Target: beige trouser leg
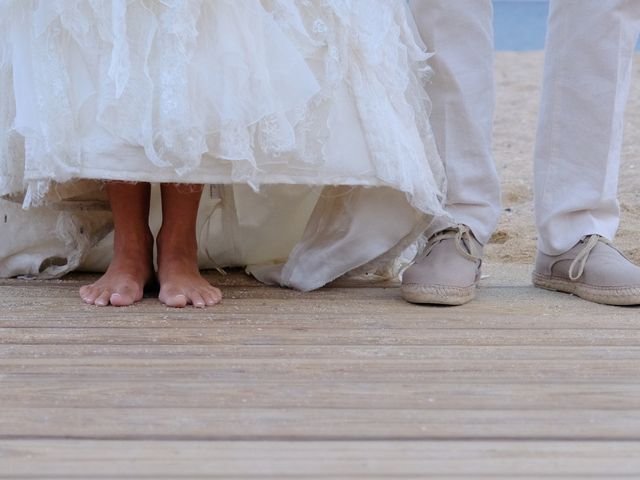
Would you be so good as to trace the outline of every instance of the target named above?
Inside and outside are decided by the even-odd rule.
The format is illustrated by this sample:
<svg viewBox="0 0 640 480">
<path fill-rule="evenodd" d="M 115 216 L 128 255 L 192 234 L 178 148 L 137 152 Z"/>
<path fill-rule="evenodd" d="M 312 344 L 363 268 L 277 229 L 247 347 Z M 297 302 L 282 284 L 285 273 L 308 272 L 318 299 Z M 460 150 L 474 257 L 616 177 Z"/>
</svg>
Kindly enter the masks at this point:
<svg viewBox="0 0 640 480">
<path fill-rule="evenodd" d="M 494 164 L 492 150 L 492 135 L 495 98 L 493 68 L 493 34 L 492 23 L 493 9 L 491 0 L 411 0 L 410 4 L 422 36 L 429 49 L 436 52 L 431 62 L 436 75 L 427 87 L 433 104 L 432 123 L 439 151 L 445 164 L 448 183 L 447 210 L 457 222 L 470 226 L 476 237 L 483 244 L 487 242 L 495 229 L 500 212 L 499 182 Z"/>
<path fill-rule="evenodd" d="M 544 82 L 535 158 L 536 221 L 539 233 L 539 250 L 548 255 L 557 255 L 570 249 L 583 235 L 596 234 L 613 239 L 619 223 L 619 207 L 617 199 L 618 176 L 623 132 L 623 116 L 630 85 L 632 59 L 640 28 L 640 0 L 552 0 L 550 6 L 549 29 L 547 41 Z"/>
</svg>

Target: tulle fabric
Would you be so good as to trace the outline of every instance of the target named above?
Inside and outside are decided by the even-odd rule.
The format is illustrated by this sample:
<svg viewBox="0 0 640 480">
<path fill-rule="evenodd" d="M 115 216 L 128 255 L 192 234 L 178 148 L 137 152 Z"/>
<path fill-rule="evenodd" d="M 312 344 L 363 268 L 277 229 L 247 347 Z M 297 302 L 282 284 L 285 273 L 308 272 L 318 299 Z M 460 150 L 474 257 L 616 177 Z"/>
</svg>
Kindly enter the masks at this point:
<svg viewBox="0 0 640 480">
<path fill-rule="evenodd" d="M 62 214 L 76 218 L 77 240 L 65 243 L 76 255 L 61 255 L 68 263 L 52 270 L 40 256 L 22 273 L 57 276 L 83 264 L 92 269 L 101 263 L 91 251 L 102 251 L 94 232 L 109 230 L 105 225 L 94 225 L 97 213 L 108 211 L 99 184 L 105 180 L 200 183 L 220 186 L 204 194 L 200 216 L 202 266 L 248 265 L 260 279 L 304 289 L 316 288 L 337 276 L 387 254 L 389 260 L 375 265 L 398 265 L 399 247 L 406 248 L 433 215 L 442 215 L 444 175 L 428 122 L 428 100 L 420 83 L 428 73 L 427 56 L 414 30 L 405 2 L 397 0 L 1 0 L 0 7 L 0 195 L 21 200 L 24 207 L 42 207 L 51 212 L 50 230 L 58 237 L 73 227 L 57 218 Z M 299 207 L 291 214 L 292 198 Z M 12 218 L 28 218 L 12 211 Z"/>
</svg>

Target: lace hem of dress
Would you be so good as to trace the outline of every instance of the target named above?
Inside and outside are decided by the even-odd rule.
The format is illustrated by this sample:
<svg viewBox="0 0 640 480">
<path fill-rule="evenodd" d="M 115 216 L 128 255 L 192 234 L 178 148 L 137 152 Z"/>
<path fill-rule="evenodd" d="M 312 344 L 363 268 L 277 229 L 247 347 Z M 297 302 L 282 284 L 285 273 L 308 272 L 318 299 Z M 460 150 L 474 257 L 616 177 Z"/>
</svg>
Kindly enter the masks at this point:
<svg viewBox="0 0 640 480">
<path fill-rule="evenodd" d="M 87 123 L 95 123 L 115 141 L 143 148 L 148 159 L 159 168 L 172 167 L 178 179 L 199 168 L 204 155 L 232 162 L 232 181 L 245 182 L 259 189 L 261 176 L 274 164 L 311 167 L 325 163 L 324 148 L 331 133 L 327 120 L 338 86 L 347 85 L 354 98 L 376 174 L 381 182 L 408 193 L 415 208 L 431 212 L 443 201 L 444 175 L 428 121 L 428 99 L 421 83 L 430 73 L 425 52 L 410 22 L 403 0 L 324 0 L 320 2 L 273 0 L 228 0 L 179 2 L 114 0 L 108 3 L 85 0 L 8 0 L 2 5 L 16 21 L 0 35 L 0 79 L 25 78 L 31 96 L 24 94 L 25 85 L 12 85 L 0 99 L 0 126 L 4 138 L 9 130 L 20 134 L 25 151 L 0 144 L 9 159 L 0 163 L 0 175 L 13 178 L 10 188 L 26 188 L 25 206 L 45 203 L 51 185 L 79 178 L 83 161 Z"/>
</svg>

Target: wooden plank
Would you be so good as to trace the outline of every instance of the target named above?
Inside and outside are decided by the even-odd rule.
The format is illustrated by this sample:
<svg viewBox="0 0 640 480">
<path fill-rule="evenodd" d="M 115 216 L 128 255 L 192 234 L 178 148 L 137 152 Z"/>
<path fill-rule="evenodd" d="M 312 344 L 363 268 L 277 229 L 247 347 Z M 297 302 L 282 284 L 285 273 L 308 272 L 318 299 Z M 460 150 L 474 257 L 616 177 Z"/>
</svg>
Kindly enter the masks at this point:
<svg viewBox="0 0 640 480">
<path fill-rule="evenodd" d="M 623 463 L 640 442 L 640 329 L 636 310 L 594 306 L 565 295 L 545 294 L 520 283 L 488 286 L 472 305 L 452 309 L 415 307 L 401 301 L 397 288 L 329 288 L 310 294 L 257 286 L 244 278 L 230 281 L 223 305 L 207 311 L 166 309 L 152 299 L 127 309 L 97 308 L 80 304 L 76 292 L 87 276 L 71 281 L 31 284 L 6 282 L 0 293 L 0 475 L 87 478 L 95 471 L 103 477 L 218 478 L 287 478 L 369 478 L 373 475 L 394 478 L 456 477 L 502 478 L 552 476 L 584 478 L 586 474 L 635 475 L 637 464 Z"/>
<path fill-rule="evenodd" d="M 251 476 L 257 478 L 311 478 L 315 476 L 344 478 L 369 475 L 384 478 L 428 477 L 441 475 L 478 476 L 509 475 L 511 479 L 521 475 L 532 477 L 571 475 L 585 478 L 601 476 L 606 479 L 616 475 L 640 476 L 640 443 L 634 442 L 317 442 L 197 442 L 24 440 L 8 442 L 0 440 L 0 472 L 6 477 L 47 473 L 47 477 L 58 476 L 87 478 L 119 475 L 129 478 L 179 478 L 202 475 L 211 478 L 229 478 L 235 476 Z"/>
<path fill-rule="evenodd" d="M 23 365 L 48 364 L 62 361 L 88 365 L 120 364 L 130 362 L 170 361 L 221 360 L 239 359 L 252 360 L 286 359 L 371 361 L 373 367 L 378 361 L 391 360 L 412 362 L 442 360 L 479 362 L 490 361 L 505 363 L 515 361 L 598 361 L 640 361 L 640 346 L 601 347 L 597 346 L 540 346 L 525 348 L 518 346 L 408 346 L 369 345 L 348 347 L 329 345 L 143 345 L 74 344 L 70 345 L 22 345 L 0 345 L 0 365 Z"/>
<path fill-rule="evenodd" d="M 266 379 L 259 383 L 234 379 L 224 382 L 205 379 L 174 378 L 170 381 L 135 378 L 113 381 L 96 379 L 92 382 L 64 379 L 50 375 L 37 377 L 36 381 L 28 377 L 3 379 L 0 391 L 0 404 L 5 408 L 25 407 L 42 408 L 53 406 L 78 407 L 113 407 L 222 408 L 241 405 L 245 408 L 326 408 L 365 409 L 430 409 L 525 410 L 531 409 L 552 410 L 591 409 L 616 410 L 640 409 L 640 389 L 637 382 L 619 384 L 611 383 L 572 383 L 566 378 L 553 383 L 520 383 L 488 384 L 481 381 L 473 384 L 455 382 L 423 384 L 402 381 L 378 383 L 346 382 L 318 383 L 313 382 L 287 383 Z"/>
<path fill-rule="evenodd" d="M 119 359 L 109 362 L 78 360 L 52 360 L 33 362 L 3 362 L 0 366 L 0 377 L 8 384 L 26 377 L 35 382 L 48 382 L 48 378 L 56 377 L 57 381 L 85 383 L 123 382 L 129 379 L 138 383 L 147 381 L 170 382 L 174 379 L 188 379 L 192 381 L 254 383 L 274 383 L 291 384 L 312 383 L 320 385 L 355 382 L 366 383 L 413 383 L 420 384 L 447 383 L 485 384 L 526 383 L 564 383 L 570 380 L 571 384 L 594 383 L 603 384 L 640 383 L 640 369 L 636 360 L 593 360 L 573 359 L 560 362 L 553 360 L 512 360 L 508 363 L 491 360 L 397 360 L 379 359 L 373 363 L 367 359 L 276 359 L 211 359 L 207 360 L 157 359 L 151 360 Z"/>
<path fill-rule="evenodd" d="M 324 328 L 335 330 L 345 330 L 351 328 L 374 329 L 410 329 L 427 331 L 445 328 L 453 331 L 483 328 L 488 330 L 493 329 L 533 330 L 538 329 L 566 329 L 587 330 L 594 329 L 640 330 L 636 309 L 629 309 L 620 314 L 606 316 L 595 313 L 577 315 L 567 312 L 563 314 L 551 315 L 542 312 L 472 312 L 458 308 L 443 312 L 442 309 L 383 305 L 370 305 L 361 308 L 352 301 L 341 301 L 342 312 L 333 311 L 320 314 L 304 305 L 283 307 L 281 302 L 271 305 L 256 305 L 254 301 L 242 301 L 232 306 L 225 304 L 206 310 L 185 309 L 180 310 L 151 307 L 144 305 L 119 309 L 116 313 L 113 309 L 77 305 L 75 298 L 68 305 L 44 306 L 36 308 L 32 305 L 22 304 L 5 312 L 0 320 L 0 328 L 109 328 L 130 329 L 147 328 L 196 329 L 223 328 L 232 329 L 291 327 L 302 329 Z M 49 313 L 44 317 L 41 307 Z"/>
<path fill-rule="evenodd" d="M 321 326 L 314 328 L 300 328 L 293 324 L 287 328 L 267 328 L 262 326 L 249 329 L 232 329 L 216 326 L 206 329 L 171 329 L 147 328 L 127 329 L 105 328 L 5 328 L 0 331 L 0 345 L 47 345 L 84 344 L 141 345 L 147 344 L 168 345 L 329 345 L 354 346 L 372 345 L 401 347 L 408 346 L 551 346 L 599 346 L 603 347 L 636 346 L 640 344 L 640 330 L 608 329 L 483 329 L 479 328 L 454 330 L 446 328 L 428 330 L 396 328 L 345 328 L 339 331 Z"/>
<path fill-rule="evenodd" d="M 0 439 L 47 438 L 99 439 L 214 440 L 274 440 L 283 439 L 304 441 L 319 440 L 444 440 L 521 440 L 640 441 L 640 411 L 636 409 L 628 410 L 565 409 L 561 410 L 538 410 L 436 409 L 430 410 L 355 408 L 257 408 L 241 406 L 223 408 L 143 407 L 101 408 L 95 406 L 73 407 L 4 407 L 0 419 Z"/>
</svg>

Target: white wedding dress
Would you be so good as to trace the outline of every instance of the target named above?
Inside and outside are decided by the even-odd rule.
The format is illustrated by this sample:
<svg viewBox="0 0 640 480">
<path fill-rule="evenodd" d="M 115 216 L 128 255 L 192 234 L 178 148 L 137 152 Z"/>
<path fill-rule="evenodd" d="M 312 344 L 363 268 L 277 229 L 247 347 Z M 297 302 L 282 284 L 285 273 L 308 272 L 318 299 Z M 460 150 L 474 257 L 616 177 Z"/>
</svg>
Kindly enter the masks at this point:
<svg viewBox="0 0 640 480">
<path fill-rule="evenodd" d="M 200 264 L 202 268 L 244 266 L 260 280 L 310 291 L 348 272 L 377 277 L 395 275 L 433 215 L 443 215 L 444 175 L 428 122 L 428 100 L 421 83 L 429 72 L 426 55 L 403 0 L 0 0 L 0 196 L 0 276 L 24 275 L 51 278 L 78 269 L 103 270 L 110 261 L 111 217 L 102 187 L 104 180 L 207 183 L 199 213 Z M 157 225 L 160 215 L 155 201 L 151 224 Z"/>
</svg>

